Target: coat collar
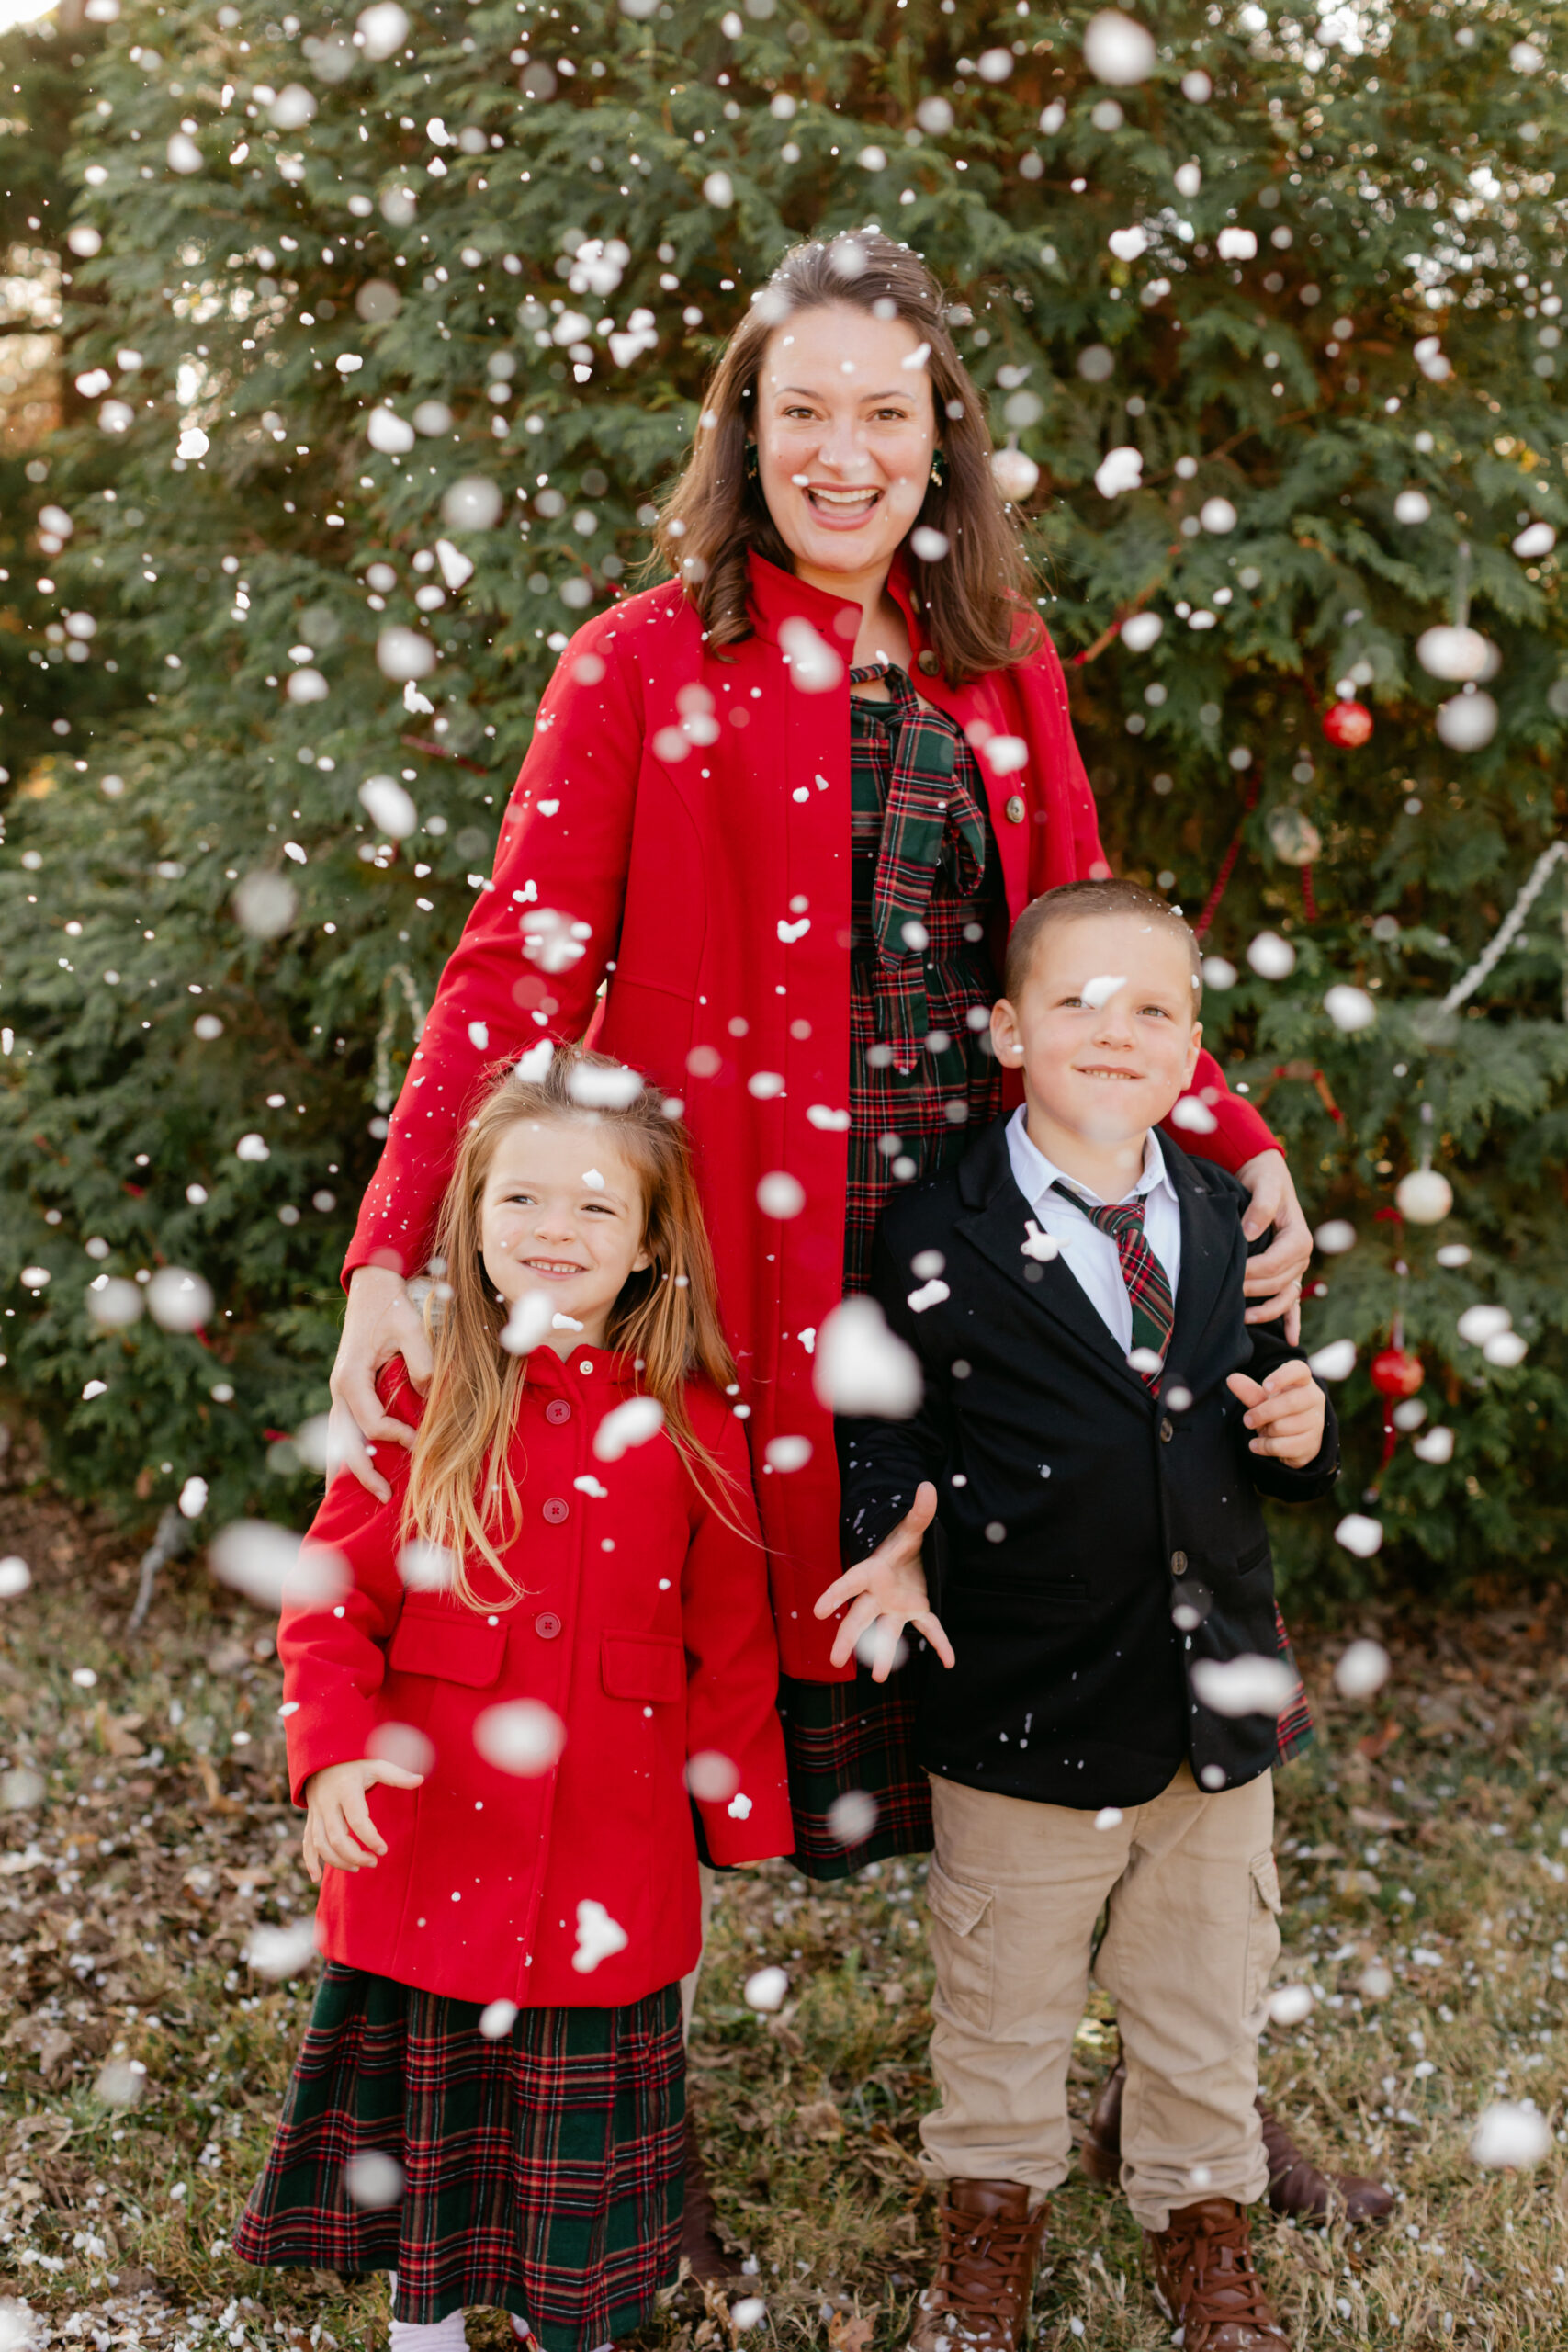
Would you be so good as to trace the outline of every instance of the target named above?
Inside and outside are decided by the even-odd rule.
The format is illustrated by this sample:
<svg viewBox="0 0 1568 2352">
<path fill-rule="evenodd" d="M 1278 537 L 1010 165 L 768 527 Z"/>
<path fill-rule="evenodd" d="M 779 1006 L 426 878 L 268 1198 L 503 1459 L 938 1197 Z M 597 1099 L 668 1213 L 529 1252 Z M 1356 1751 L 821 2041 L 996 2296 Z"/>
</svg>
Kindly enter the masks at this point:
<svg viewBox="0 0 1568 2352">
<path fill-rule="evenodd" d="M 755 632 L 769 643 L 777 643 L 784 622 L 799 616 L 806 619 L 837 650 L 852 649 L 862 607 L 853 600 L 842 598 L 807 583 L 752 549 L 749 550 L 750 604 Z M 922 614 L 909 578 L 902 549 L 896 553 L 887 582 L 888 591 L 906 619 L 913 652 L 918 655 L 926 644 Z"/>
<path fill-rule="evenodd" d="M 959 1166 L 958 1187 L 964 1212 L 957 1219 L 959 1229 L 1101 1369 L 1150 1402 L 1148 1385 L 1132 1369 L 1063 1258 L 1032 1261 L 1025 1248 L 1032 1212 L 1014 1178 L 1007 1146 L 1005 1113 L 987 1126 Z M 1240 1227 L 1234 1203 L 1211 1186 L 1202 1170 L 1162 1135 L 1161 1150 L 1179 1204 L 1182 1239 L 1181 1270 L 1166 1378 L 1190 1377 L 1197 1371 L 1197 1355 L 1229 1270 Z"/>
</svg>

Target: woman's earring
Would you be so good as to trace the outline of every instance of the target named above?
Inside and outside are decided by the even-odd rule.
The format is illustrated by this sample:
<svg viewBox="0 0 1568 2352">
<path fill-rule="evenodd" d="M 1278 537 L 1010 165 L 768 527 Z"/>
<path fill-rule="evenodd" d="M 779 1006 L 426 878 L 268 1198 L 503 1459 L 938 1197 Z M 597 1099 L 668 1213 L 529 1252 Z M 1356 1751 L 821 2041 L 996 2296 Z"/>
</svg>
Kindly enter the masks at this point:
<svg viewBox="0 0 1568 2352">
<path fill-rule="evenodd" d="M 748 439 L 745 446 L 743 467 L 745 480 L 755 482 L 760 477 L 760 463 L 757 446 L 753 440 Z"/>
<path fill-rule="evenodd" d="M 942 486 L 946 483 L 948 471 L 945 452 L 940 447 L 934 450 L 931 468 L 930 481 L 936 486 Z"/>
</svg>

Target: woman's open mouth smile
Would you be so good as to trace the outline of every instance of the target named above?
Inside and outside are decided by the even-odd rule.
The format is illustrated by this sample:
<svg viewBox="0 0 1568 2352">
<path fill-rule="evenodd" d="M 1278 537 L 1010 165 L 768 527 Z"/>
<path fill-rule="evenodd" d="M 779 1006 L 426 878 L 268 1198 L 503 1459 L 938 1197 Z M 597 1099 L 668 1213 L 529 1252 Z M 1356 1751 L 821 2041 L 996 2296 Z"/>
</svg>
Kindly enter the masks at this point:
<svg viewBox="0 0 1568 2352">
<path fill-rule="evenodd" d="M 853 526 L 869 516 L 882 499 L 884 492 L 874 485 L 844 487 L 807 483 L 804 494 L 814 514 L 831 528 Z"/>
</svg>

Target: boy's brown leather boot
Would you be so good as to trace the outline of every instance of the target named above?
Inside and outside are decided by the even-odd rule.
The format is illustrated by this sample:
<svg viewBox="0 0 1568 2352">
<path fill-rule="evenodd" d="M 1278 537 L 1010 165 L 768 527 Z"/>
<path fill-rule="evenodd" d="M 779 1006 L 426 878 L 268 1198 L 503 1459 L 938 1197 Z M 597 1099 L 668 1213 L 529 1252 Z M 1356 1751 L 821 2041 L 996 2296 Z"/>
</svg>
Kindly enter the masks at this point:
<svg viewBox="0 0 1568 2352">
<path fill-rule="evenodd" d="M 1321 2223 L 1340 2210 L 1355 2228 L 1382 2223 L 1394 2208 L 1393 2192 L 1371 2177 L 1348 2173 L 1326 2174 L 1298 2148 L 1284 2125 L 1259 2097 L 1257 2102 L 1269 2166 L 1268 2201 L 1277 2214 Z M 1115 2187 L 1120 2179 L 1122 2104 L 1126 2065 L 1119 2062 L 1098 2093 L 1079 2151 L 1080 2166 L 1089 2177 L 1101 2186 Z"/>
<path fill-rule="evenodd" d="M 1023 2352 L 1032 2281 L 1049 2210 L 1044 2202 L 1031 2215 L 1027 2188 L 1008 2180 L 952 2179 L 940 2208 L 941 2245 L 934 2279 L 920 2297 L 908 2352 Z"/>
<path fill-rule="evenodd" d="M 1164 2232 L 1145 2232 L 1145 2242 L 1154 2267 L 1156 2296 L 1166 2314 L 1181 2333 L 1182 2352 L 1290 2352 L 1290 2345 L 1269 2301 L 1253 2263 L 1247 2209 L 1229 2199 L 1212 2198 L 1172 2211 Z"/>
</svg>

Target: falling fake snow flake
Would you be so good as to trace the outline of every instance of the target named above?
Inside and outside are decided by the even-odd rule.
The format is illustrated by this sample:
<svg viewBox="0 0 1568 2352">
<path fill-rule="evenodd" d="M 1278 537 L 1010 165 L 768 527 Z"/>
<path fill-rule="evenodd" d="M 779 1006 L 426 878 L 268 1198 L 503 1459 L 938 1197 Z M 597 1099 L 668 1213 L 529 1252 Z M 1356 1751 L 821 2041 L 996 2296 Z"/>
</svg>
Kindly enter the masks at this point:
<svg viewBox="0 0 1568 2352">
<path fill-rule="evenodd" d="M 367 778 L 359 787 L 357 797 L 378 830 L 393 840 L 402 840 L 412 834 L 419 824 L 419 812 L 412 797 L 403 786 L 390 775 L 377 774 Z"/>
<path fill-rule="evenodd" d="M 29 1588 L 31 1581 L 30 1571 L 27 1563 L 18 1555 L 11 1555 L 0 1559 L 0 1600 L 16 1598 Z"/>
<path fill-rule="evenodd" d="M 209 1561 L 217 1578 L 265 1609 L 276 1611 L 286 1601 L 299 1607 L 331 1608 L 343 1599 L 352 1583 L 346 1564 L 336 1551 L 316 1544 L 305 1549 L 298 1534 L 266 1521 L 237 1521 L 221 1531 L 209 1548 Z"/>
<path fill-rule="evenodd" d="M 626 1931 L 610 1915 L 604 1905 L 592 1899 L 584 1899 L 577 1905 L 577 1948 L 572 1958 L 573 1970 L 581 1973 L 592 1973 L 606 1959 L 626 1949 L 629 1940 Z"/>
<path fill-rule="evenodd" d="M 1551 2144 L 1551 2132 L 1547 2119 L 1534 2108 L 1509 2101 L 1498 2101 L 1486 2108 L 1478 2120 L 1469 2145 L 1471 2159 L 1482 2167 L 1491 2169 L 1530 2169 L 1541 2163 Z"/>
<path fill-rule="evenodd" d="M 1381 1522 L 1363 1513 L 1346 1514 L 1335 1530 L 1335 1540 L 1358 1558 L 1371 1558 L 1382 1548 L 1384 1532 Z"/>
<path fill-rule="evenodd" d="M 630 1397 L 605 1416 L 594 1434 L 592 1451 L 597 1460 L 606 1463 L 617 1462 L 631 1447 L 641 1446 L 656 1436 L 664 1425 L 665 1415 L 663 1407 L 655 1397 L 641 1396 Z"/>
<path fill-rule="evenodd" d="M 780 630 L 780 642 L 788 662 L 791 681 L 803 693 L 817 694 L 832 690 L 842 677 L 844 665 L 840 657 L 803 616 L 794 616 L 784 620 Z"/>
<path fill-rule="evenodd" d="M 1371 1696 L 1382 1687 L 1391 1672 L 1391 1659 L 1387 1651 L 1381 1643 L 1368 1637 L 1356 1640 L 1348 1645 L 1336 1664 L 1333 1676 L 1335 1687 L 1341 1697 L 1354 1701 Z"/>
<path fill-rule="evenodd" d="M 537 1700 L 525 1699 L 502 1702 L 482 1711 L 474 1724 L 474 1745 L 482 1758 L 497 1769 L 521 1778 L 536 1777 L 550 1770 L 563 1750 L 567 1736 L 565 1724 L 550 1707 Z"/>
<path fill-rule="evenodd" d="M 1314 1995 L 1308 1986 L 1297 1984 L 1280 1986 L 1269 1994 L 1267 2006 L 1270 2018 L 1277 2026 L 1289 2027 L 1301 2023 L 1311 2014 L 1314 2005 Z"/>
<path fill-rule="evenodd" d="M 1257 1713 L 1276 1718 L 1292 1700 L 1297 1678 L 1282 1660 L 1256 1654 L 1245 1654 L 1227 1660 L 1198 1659 L 1191 1665 L 1191 1685 L 1201 1702 L 1214 1713 L 1230 1718 Z"/>
<path fill-rule="evenodd" d="M 1129 87 L 1147 79 L 1155 70 L 1156 56 L 1154 40 L 1145 27 L 1120 11 L 1108 8 L 1091 17 L 1083 34 L 1083 56 L 1090 73 L 1101 83 L 1117 87 Z"/>
<path fill-rule="evenodd" d="M 829 1833 L 839 1844 L 847 1848 L 864 1842 L 874 1829 L 878 1814 L 876 1800 L 869 1792 L 856 1789 L 845 1792 L 832 1802 L 827 1815 Z"/>
<path fill-rule="evenodd" d="M 770 1965 L 756 1971 L 747 1978 L 743 1986 L 743 1997 L 748 2006 L 760 2013 L 775 2013 L 782 2007 L 789 1991 L 789 1979 L 785 1970 L 776 1965 Z"/>
<path fill-rule="evenodd" d="M 481 2010 L 478 2029 L 482 2038 L 491 2041 L 499 2041 L 509 2036 L 519 2013 L 518 2005 L 502 1997 L 490 2003 Z"/>
<path fill-rule="evenodd" d="M 275 1982 L 293 1977 L 311 1964 L 318 1956 L 314 1918 L 307 1916 L 280 1926 L 259 1924 L 253 1928 L 244 1955 L 247 1965 L 256 1973 Z"/>
<path fill-rule="evenodd" d="M 383 2210 L 397 2204 L 403 2195 L 404 2169 L 397 2158 L 384 2151 L 364 2150 L 350 2158 L 344 2171 L 344 2187 L 351 2201 L 364 2210 Z"/>
<path fill-rule="evenodd" d="M 830 1413 L 906 1419 L 919 1409 L 924 1385 L 914 1351 L 889 1329 L 878 1305 L 867 1296 L 844 1299 L 824 1320 L 815 1352 L 813 1385 L 818 1401 Z"/>
</svg>

